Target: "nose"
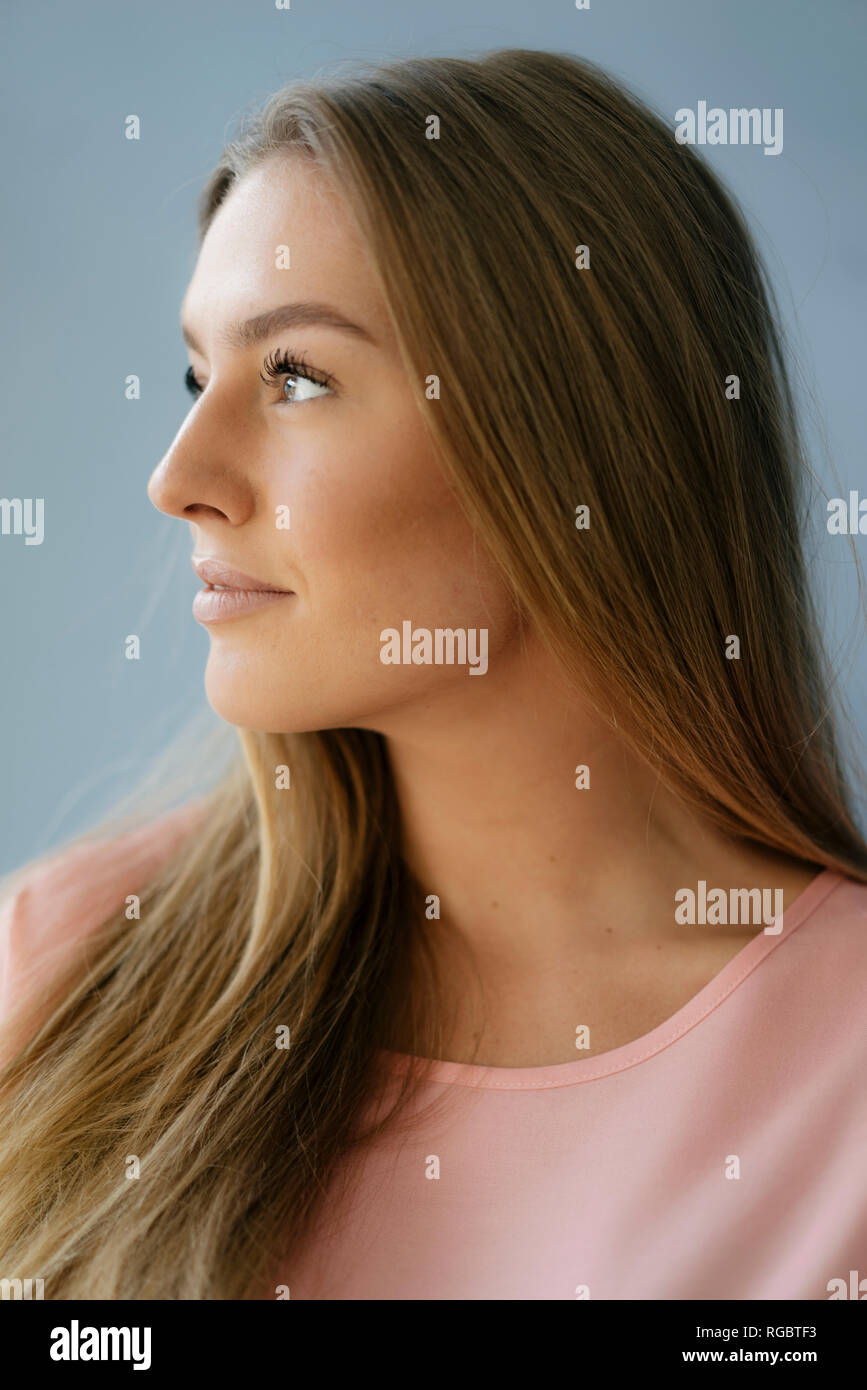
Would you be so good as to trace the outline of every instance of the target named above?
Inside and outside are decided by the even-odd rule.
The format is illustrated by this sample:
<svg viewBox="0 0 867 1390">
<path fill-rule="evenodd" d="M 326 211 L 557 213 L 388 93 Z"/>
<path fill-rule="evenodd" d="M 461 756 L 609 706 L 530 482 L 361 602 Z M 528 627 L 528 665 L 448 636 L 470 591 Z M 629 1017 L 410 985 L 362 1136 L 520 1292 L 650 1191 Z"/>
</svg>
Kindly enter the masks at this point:
<svg viewBox="0 0 867 1390">
<path fill-rule="evenodd" d="M 192 522 L 213 518 L 223 519 L 233 525 L 240 525 L 249 518 L 255 507 L 255 493 L 237 460 L 241 450 L 232 446 L 238 435 L 218 420 L 213 402 L 206 404 L 201 398 L 186 418 L 166 454 L 154 470 L 147 484 L 148 497 L 156 508 L 168 515 Z"/>
</svg>

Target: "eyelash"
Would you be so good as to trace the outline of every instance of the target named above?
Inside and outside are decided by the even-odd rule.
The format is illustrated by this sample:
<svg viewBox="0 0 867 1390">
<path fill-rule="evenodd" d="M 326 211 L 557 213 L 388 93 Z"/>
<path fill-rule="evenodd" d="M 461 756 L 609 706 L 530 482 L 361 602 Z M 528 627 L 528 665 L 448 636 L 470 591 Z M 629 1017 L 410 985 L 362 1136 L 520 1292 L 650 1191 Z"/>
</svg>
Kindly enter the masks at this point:
<svg viewBox="0 0 867 1390">
<path fill-rule="evenodd" d="M 272 350 L 265 359 L 260 377 L 264 382 L 276 384 L 281 377 L 297 376 L 324 387 L 332 387 L 334 379 L 330 374 L 308 367 L 304 352 L 293 354 L 286 350 Z M 196 380 L 192 366 L 188 366 L 184 379 L 186 388 L 195 399 L 202 394 L 203 389 Z M 286 400 L 285 404 L 296 404 L 301 403 Z"/>
</svg>

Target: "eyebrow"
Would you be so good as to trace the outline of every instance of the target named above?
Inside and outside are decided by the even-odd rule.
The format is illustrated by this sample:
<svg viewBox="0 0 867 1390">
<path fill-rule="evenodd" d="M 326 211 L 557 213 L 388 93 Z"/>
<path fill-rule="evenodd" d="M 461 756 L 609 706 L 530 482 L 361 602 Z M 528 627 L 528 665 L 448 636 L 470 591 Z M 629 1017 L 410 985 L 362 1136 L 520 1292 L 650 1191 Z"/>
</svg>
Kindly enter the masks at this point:
<svg viewBox="0 0 867 1390">
<path fill-rule="evenodd" d="M 375 345 L 376 340 L 364 327 L 349 320 L 329 305 L 318 301 L 299 301 L 277 307 L 246 320 L 222 328 L 217 334 L 218 342 L 224 346 L 236 349 L 247 348 L 270 337 L 280 330 L 316 325 L 328 327 L 351 334 Z M 182 321 L 181 332 L 184 340 L 191 349 L 204 355 L 192 331 Z"/>
</svg>

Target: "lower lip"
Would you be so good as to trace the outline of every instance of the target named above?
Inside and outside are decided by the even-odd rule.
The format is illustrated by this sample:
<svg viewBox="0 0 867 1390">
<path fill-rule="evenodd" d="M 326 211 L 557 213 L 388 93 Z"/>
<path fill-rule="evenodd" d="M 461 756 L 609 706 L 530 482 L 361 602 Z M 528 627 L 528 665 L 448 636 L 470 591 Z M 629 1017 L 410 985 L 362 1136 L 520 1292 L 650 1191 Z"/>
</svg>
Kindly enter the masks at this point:
<svg viewBox="0 0 867 1390">
<path fill-rule="evenodd" d="M 296 595 L 290 591 L 215 589 L 206 588 L 197 593 L 194 599 L 192 609 L 194 618 L 201 623 L 219 622 L 244 616 L 257 610 L 269 607 Z"/>
</svg>

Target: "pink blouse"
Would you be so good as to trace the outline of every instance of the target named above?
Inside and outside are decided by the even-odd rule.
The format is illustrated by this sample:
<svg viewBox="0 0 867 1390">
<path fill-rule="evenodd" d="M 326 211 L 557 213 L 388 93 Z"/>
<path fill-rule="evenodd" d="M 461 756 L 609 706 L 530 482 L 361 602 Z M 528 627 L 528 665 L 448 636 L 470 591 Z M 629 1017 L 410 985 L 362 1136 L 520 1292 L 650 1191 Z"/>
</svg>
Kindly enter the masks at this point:
<svg viewBox="0 0 867 1390">
<path fill-rule="evenodd" d="M 796 1299 L 867 1298 L 867 887 L 827 870 L 786 910 L 782 933 L 755 935 L 704 988 L 662 1025 L 612 1051 L 544 1068 L 498 1068 L 438 1062 L 411 1106 L 414 1123 L 343 1160 L 308 1240 L 266 1296 L 324 1300 Z M 41 972 L 61 966 L 88 930 L 145 883 L 186 824 L 187 809 L 111 841 L 80 846 L 38 869 L 0 907 L 0 1022 Z M 407 1059 L 383 1051 L 379 1105 Z"/>
</svg>

